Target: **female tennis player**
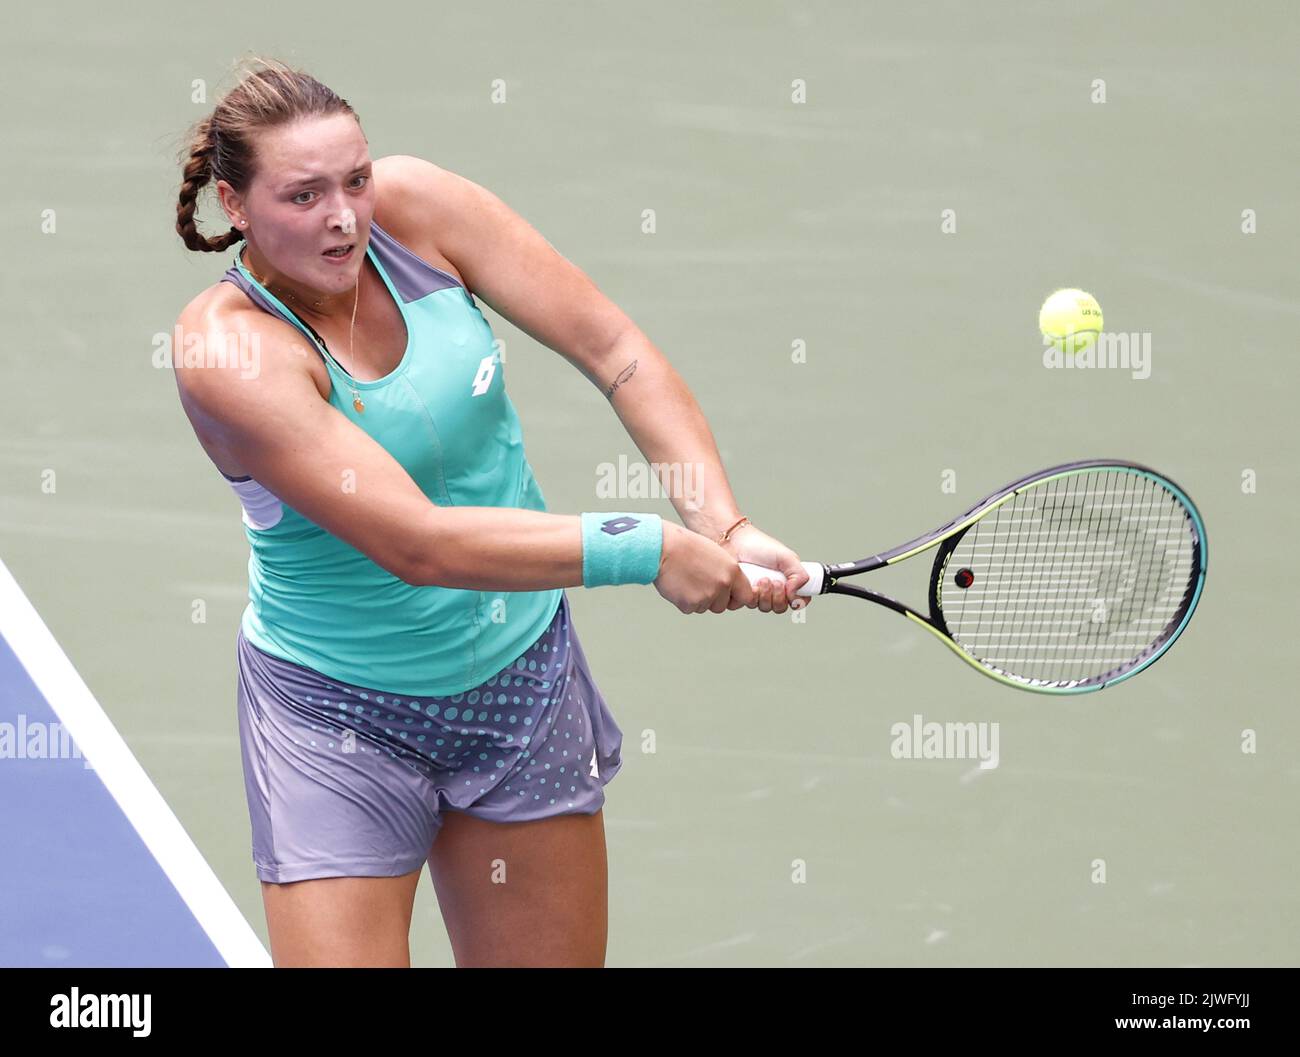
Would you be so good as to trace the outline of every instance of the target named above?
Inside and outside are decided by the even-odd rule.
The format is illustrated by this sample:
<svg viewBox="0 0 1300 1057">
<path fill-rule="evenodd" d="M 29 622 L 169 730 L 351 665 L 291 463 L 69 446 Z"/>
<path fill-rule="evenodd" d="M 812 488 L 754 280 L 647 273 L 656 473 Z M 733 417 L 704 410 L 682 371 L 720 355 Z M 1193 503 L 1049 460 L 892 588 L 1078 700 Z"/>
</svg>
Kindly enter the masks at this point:
<svg viewBox="0 0 1300 1057">
<path fill-rule="evenodd" d="M 564 587 L 650 583 L 683 613 L 784 612 L 807 577 L 795 553 L 745 520 L 729 488 L 710 428 L 684 382 L 650 341 L 586 276 L 489 190 L 409 155 L 373 159 L 353 108 L 315 78 L 274 61 L 259 61 L 192 132 L 178 201 L 177 230 L 190 250 L 220 253 L 243 242 L 227 272 L 180 313 L 175 373 L 182 403 L 204 450 L 238 495 L 250 548 L 249 599 L 237 638 L 239 732 L 256 867 L 276 966 L 408 966 L 412 901 L 426 861 L 458 966 L 603 966 L 607 933 L 607 872 L 602 787 L 620 770 L 621 732 L 594 682 L 571 621 Z M 685 528 L 642 512 L 549 513 L 528 462 L 498 353 L 476 297 L 573 364 L 602 391 L 648 461 L 701 467 L 693 496 L 671 496 Z M 196 198 L 212 184 L 233 227 L 214 239 L 196 230 Z M 751 586 L 737 565 L 741 559 L 781 570 L 787 581 Z"/>
</svg>

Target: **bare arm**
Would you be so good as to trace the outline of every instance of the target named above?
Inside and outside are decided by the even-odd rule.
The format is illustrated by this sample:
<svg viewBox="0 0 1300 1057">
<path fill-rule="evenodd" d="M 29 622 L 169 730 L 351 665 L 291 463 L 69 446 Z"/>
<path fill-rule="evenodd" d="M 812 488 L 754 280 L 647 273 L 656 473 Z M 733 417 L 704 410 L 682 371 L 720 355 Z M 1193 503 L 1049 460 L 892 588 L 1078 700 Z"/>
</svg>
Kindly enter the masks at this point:
<svg viewBox="0 0 1300 1057">
<path fill-rule="evenodd" d="M 397 461 L 384 448 L 322 398 L 303 363 L 301 338 L 287 323 L 249 311 L 224 324 L 219 319 L 179 320 L 185 331 L 229 330 L 258 333 L 261 352 L 259 369 L 247 379 L 234 370 L 212 367 L 177 368 L 176 374 L 182 404 L 196 431 L 231 453 L 248 474 L 296 511 L 352 546 L 407 583 L 476 590 L 526 591 L 582 585 L 582 546 L 580 517 L 515 508 L 441 507 L 429 500 Z"/>
<path fill-rule="evenodd" d="M 640 329 L 632 325 L 593 368 L 616 414 L 643 455 L 657 469 L 662 485 L 686 527 L 716 540 L 742 516 L 731 490 L 714 437 L 700 407 L 680 375 Z"/>
<path fill-rule="evenodd" d="M 638 448 L 652 464 L 660 464 L 660 478 L 683 523 L 694 532 L 716 539 L 740 517 L 712 434 L 700 408 L 679 374 L 641 331 L 581 270 L 562 256 L 532 226 L 491 191 L 459 175 L 416 157 L 396 156 L 384 159 L 389 189 L 409 215 L 422 217 L 436 229 L 440 248 L 461 272 L 470 288 L 490 306 L 536 340 L 560 353 L 606 395 Z"/>
</svg>

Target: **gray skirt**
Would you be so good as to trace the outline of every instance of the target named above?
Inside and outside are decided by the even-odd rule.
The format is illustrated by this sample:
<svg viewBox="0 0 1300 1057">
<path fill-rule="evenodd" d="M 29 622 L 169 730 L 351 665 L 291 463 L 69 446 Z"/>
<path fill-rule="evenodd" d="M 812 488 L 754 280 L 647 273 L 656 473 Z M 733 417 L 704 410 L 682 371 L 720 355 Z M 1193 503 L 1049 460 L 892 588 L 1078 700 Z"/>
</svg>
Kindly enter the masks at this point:
<svg viewBox="0 0 1300 1057">
<path fill-rule="evenodd" d="M 240 632 L 237 640 L 239 729 L 254 862 L 260 880 L 278 883 L 337 876 L 399 876 L 418 868 L 429 856 L 445 811 L 458 811 L 493 822 L 521 822 L 570 813 L 595 814 L 604 804 L 603 786 L 621 769 L 621 731 L 592 678 L 563 596 L 553 621 L 533 645 L 514 662 L 476 688 L 446 697 L 411 697 L 339 682 L 253 647 Z"/>
</svg>

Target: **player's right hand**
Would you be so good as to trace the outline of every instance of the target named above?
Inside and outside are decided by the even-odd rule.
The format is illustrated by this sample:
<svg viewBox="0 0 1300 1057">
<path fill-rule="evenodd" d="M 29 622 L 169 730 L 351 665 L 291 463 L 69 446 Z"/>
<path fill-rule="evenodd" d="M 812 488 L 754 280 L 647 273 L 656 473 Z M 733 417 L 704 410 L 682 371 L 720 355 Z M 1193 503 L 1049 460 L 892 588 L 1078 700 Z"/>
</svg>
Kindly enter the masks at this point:
<svg viewBox="0 0 1300 1057">
<path fill-rule="evenodd" d="M 660 595 L 672 603 L 683 613 L 719 613 L 744 607 L 753 608 L 758 605 L 758 596 L 734 557 L 712 540 L 674 523 L 663 520 L 663 547 L 659 573 L 654 583 Z"/>
</svg>

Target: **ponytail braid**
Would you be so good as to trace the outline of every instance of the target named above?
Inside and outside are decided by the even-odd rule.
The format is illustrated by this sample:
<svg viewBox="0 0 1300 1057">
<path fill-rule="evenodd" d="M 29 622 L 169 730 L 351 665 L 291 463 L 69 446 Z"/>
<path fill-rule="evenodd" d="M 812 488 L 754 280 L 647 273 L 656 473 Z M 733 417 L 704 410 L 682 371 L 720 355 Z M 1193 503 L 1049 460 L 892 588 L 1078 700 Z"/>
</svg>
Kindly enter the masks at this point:
<svg viewBox="0 0 1300 1057">
<path fill-rule="evenodd" d="M 181 151 L 182 179 L 177 202 L 175 229 L 188 249 L 200 252 L 222 252 L 244 239 L 244 233 L 232 226 L 224 234 L 209 239 L 197 229 L 196 218 L 198 199 L 204 188 L 222 179 L 241 194 L 246 192 L 256 173 L 256 133 L 307 118 L 330 116 L 341 112 L 357 117 L 349 103 L 310 75 L 275 60 L 254 59 L 258 68 L 248 73 L 219 101 L 212 114 L 194 125 L 187 147 Z"/>
</svg>

